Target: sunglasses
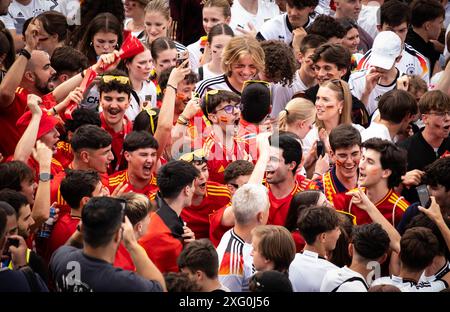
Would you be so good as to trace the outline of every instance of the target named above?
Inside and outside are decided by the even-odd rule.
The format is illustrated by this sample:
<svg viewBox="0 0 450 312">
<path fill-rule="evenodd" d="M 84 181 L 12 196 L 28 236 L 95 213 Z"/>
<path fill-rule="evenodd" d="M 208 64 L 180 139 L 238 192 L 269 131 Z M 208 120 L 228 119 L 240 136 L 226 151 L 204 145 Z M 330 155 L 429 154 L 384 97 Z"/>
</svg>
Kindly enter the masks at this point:
<svg viewBox="0 0 450 312">
<path fill-rule="evenodd" d="M 257 83 L 261 84 L 265 86 L 270 90 L 270 84 L 271 86 L 270 82 L 262 80 L 246 80 L 243 85 L 243 89 L 246 89 L 244 88 L 251 84 Z"/>
<path fill-rule="evenodd" d="M 128 77 L 124 76 L 117 76 L 109 75 L 105 75 L 103 76 L 102 77 L 102 81 L 105 83 L 109 83 L 113 81 L 116 81 L 120 83 L 121 84 L 130 84 L 130 81 Z"/>
<path fill-rule="evenodd" d="M 198 149 L 192 152 L 186 153 L 181 156 L 180 156 L 179 160 L 183 160 L 190 163 L 194 161 L 206 161 L 206 157 L 205 153 L 203 149 Z"/>
<path fill-rule="evenodd" d="M 155 132 L 155 127 L 154 116 L 158 115 L 157 114 L 157 112 L 151 109 L 153 108 L 149 107 L 145 107 L 143 110 L 148 114 L 150 122 L 150 129 L 152 134 L 156 133 Z"/>
<path fill-rule="evenodd" d="M 242 105 L 243 104 L 239 103 L 235 105 L 233 105 L 229 104 L 222 108 L 215 111 L 216 113 L 222 110 L 226 112 L 225 113 L 229 114 L 233 114 L 235 110 L 241 111 L 242 107 Z"/>
<path fill-rule="evenodd" d="M 347 217 L 351 220 L 353 225 L 357 225 L 356 218 L 356 216 L 348 212 L 343 211 L 339 210 L 335 210 L 336 212 L 346 216 Z"/>
</svg>

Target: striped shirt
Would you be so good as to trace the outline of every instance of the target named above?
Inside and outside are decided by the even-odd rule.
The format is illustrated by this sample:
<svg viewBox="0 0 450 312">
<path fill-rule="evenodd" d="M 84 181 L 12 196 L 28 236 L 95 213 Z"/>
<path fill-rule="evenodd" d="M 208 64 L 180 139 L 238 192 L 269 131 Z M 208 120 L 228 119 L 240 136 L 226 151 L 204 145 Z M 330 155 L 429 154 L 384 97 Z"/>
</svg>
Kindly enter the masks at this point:
<svg viewBox="0 0 450 312">
<path fill-rule="evenodd" d="M 196 84 L 196 92 L 200 95 L 198 96 L 203 97 L 205 93 L 211 90 L 225 90 L 233 92 L 240 96 L 241 92 L 235 89 L 231 84 L 225 74 L 222 75 L 207 79 L 201 81 Z"/>
<path fill-rule="evenodd" d="M 255 269 L 253 265 L 253 257 L 251 256 L 252 246 L 251 244 L 247 243 L 234 232 L 234 229 L 229 229 L 223 236 L 217 248 L 217 251 L 219 259 L 219 281 L 233 292 L 237 292 L 248 291 L 249 281 L 250 277 L 255 273 Z"/>
</svg>

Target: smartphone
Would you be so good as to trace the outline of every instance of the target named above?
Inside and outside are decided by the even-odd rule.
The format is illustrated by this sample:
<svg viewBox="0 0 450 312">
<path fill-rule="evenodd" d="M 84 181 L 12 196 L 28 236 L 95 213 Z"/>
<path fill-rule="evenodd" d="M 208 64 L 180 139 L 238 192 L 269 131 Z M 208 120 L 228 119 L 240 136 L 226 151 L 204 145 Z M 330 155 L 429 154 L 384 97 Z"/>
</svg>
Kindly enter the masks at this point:
<svg viewBox="0 0 450 312">
<path fill-rule="evenodd" d="M 187 59 L 185 53 L 183 53 L 177 52 L 177 56 L 176 67 L 178 67 Z M 188 65 L 187 63 L 185 67 L 189 66 Z"/>
<path fill-rule="evenodd" d="M 316 147 L 317 157 L 321 157 L 320 156 L 324 157 L 325 153 L 325 147 L 323 142 L 321 141 L 317 141 Z"/>
<path fill-rule="evenodd" d="M 18 239 L 11 238 L 7 238 L 5 246 L 3 252 L 3 256 L 10 257 L 9 247 L 12 246 L 19 247 L 19 243 L 20 244 Z"/>
<path fill-rule="evenodd" d="M 431 200 L 429 194 L 427 186 L 424 184 L 416 187 L 416 189 L 420 202 L 421 206 L 425 208 L 429 208 L 431 204 Z"/>
</svg>

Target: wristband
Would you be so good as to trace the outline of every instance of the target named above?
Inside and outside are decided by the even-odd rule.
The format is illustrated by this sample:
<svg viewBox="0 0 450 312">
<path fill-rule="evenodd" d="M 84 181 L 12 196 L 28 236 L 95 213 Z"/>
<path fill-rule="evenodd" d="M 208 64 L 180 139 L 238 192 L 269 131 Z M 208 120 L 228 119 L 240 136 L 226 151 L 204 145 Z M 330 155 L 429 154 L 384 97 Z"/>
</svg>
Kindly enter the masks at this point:
<svg viewBox="0 0 450 312">
<path fill-rule="evenodd" d="M 21 49 L 18 54 L 23 56 L 27 58 L 29 61 L 31 58 L 31 53 L 25 49 Z"/>
<path fill-rule="evenodd" d="M 58 114 L 55 108 L 56 107 L 52 107 L 52 110 L 55 116 L 56 115 Z"/>
<path fill-rule="evenodd" d="M 167 88 L 168 87 L 172 88 L 175 92 L 177 92 L 177 88 L 170 84 L 167 84 Z"/>
<path fill-rule="evenodd" d="M 179 117 L 176 122 L 181 125 L 188 126 L 189 124 L 189 122 L 184 120 Z"/>
<path fill-rule="evenodd" d="M 84 79 L 85 77 L 85 70 L 82 70 L 81 73 L 80 73 L 82 78 Z"/>
<path fill-rule="evenodd" d="M 314 172 L 313 175 L 317 175 L 322 176 L 322 173 L 316 172 Z"/>
</svg>

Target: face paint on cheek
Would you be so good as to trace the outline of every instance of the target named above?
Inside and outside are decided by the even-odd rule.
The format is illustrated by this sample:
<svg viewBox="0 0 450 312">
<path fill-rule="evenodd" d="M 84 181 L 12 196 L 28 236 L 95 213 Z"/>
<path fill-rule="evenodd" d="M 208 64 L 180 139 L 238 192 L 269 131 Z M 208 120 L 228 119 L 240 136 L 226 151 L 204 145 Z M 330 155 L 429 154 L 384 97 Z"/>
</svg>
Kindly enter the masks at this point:
<svg viewBox="0 0 450 312">
<path fill-rule="evenodd" d="M 226 116 L 220 116 L 219 119 L 221 122 L 227 123 L 229 120 Z"/>
</svg>

